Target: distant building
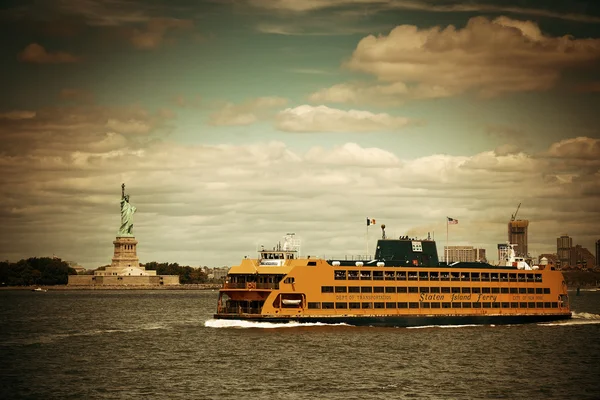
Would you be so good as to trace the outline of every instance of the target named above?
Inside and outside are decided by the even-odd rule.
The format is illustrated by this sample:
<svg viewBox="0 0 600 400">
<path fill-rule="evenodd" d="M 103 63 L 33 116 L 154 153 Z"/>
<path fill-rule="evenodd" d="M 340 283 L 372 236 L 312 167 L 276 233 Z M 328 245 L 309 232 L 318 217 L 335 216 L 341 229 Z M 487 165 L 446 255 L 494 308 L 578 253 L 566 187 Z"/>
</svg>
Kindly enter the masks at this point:
<svg viewBox="0 0 600 400">
<path fill-rule="evenodd" d="M 597 240 L 595 244 L 595 248 L 596 266 L 598 268 L 600 268 L 600 240 Z"/>
<path fill-rule="evenodd" d="M 580 245 L 576 245 L 570 249 L 569 264 L 571 268 L 582 269 L 589 269 L 593 268 L 596 264 L 596 260 L 592 253 L 586 248 L 584 248 Z"/>
<path fill-rule="evenodd" d="M 471 262 L 480 261 L 487 262 L 485 251 L 485 249 L 481 248 L 475 248 L 472 246 L 444 246 L 444 250 L 447 257 L 449 263 L 454 262 Z"/>
<path fill-rule="evenodd" d="M 86 269 L 77 263 L 73 261 L 65 261 L 69 266 L 70 268 L 74 269 L 77 273 L 78 274 L 84 274 L 88 271 Z"/>
<path fill-rule="evenodd" d="M 570 253 L 572 245 L 572 238 L 565 234 L 557 238 L 557 254 L 561 268 L 568 267 L 570 262 Z"/>
<path fill-rule="evenodd" d="M 546 265 L 550 266 L 548 267 L 560 268 L 559 260 L 557 254 L 549 253 L 545 253 L 539 255 L 537 264 L 539 265 L 542 264 L 542 259 L 545 258 L 547 263 Z"/>
<path fill-rule="evenodd" d="M 513 221 L 509 221 L 508 226 L 508 243 L 516 245 L 515 250 L 516 256 L 527 257 L 528 253 L 528 230 L 529 220 L 515 220 Z"/>
</svg>

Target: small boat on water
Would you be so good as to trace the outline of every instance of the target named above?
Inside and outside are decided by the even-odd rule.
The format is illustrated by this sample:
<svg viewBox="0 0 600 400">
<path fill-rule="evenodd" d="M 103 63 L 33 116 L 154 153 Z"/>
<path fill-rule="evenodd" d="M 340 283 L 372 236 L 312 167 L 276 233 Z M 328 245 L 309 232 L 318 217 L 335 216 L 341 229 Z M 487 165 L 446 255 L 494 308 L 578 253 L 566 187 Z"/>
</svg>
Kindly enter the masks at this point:
<svg viewBox="0 0 600 400">
<path fill-rule="evenodd" d="M 44 289 L 40 287 L 39 287 L 32 289 L 32 291 L 37 292 L 47 292 L 47 289 Z"/>
<path fill-rule="evenodd" d="M 553 321 L 571 318 L 567 287 L 562 273 L 551 266 L 543 265 L 531 267 L 511 253 L 504 265 L 494 266 L 484 262 L 459 262 L 448 264 L 439 260 L 435 241 L 428 238 L 421 240 L 404 236 L 397 239 L 387 239 L 384 230 L 382 238 L 378 240 L 374 257 L 348 257 L 332 259 L 299 256 L 299 243 L 292 234 L 285 235 L 283 243 L 270 250 L 261 248 L 256 259 L 244 258 L 240 264 L 229 269 L 225 283 L 220 290 L 215 318 L 272 322 L 308 322 L 345 323 L 353 325 L 401 326 L 484 324 L 509 324 Z"/>
</svg>

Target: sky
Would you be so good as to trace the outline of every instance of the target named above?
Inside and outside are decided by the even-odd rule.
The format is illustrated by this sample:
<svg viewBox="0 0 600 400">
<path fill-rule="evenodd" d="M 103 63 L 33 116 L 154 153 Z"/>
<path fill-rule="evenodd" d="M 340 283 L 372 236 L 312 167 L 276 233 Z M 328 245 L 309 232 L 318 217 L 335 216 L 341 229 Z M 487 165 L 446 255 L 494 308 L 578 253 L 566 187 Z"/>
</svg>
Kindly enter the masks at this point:
<svg viewBox="0 0 600 400">
<path fill-rule="evenodd" d="M 600 5 L 597 1 L 453 0 L 173 0 L 169 1 L 99 0 L 6 1 L 0 7 L 0 226 L 0 259 L 13 261 L 34 256 L 56 256 L 91 269 L 110 263 L 120 219 L 121 182 L 137 210 L 133 223 L 140 261 L 178 262 L 183 265 L 216 267 L 236 265 L 245 255 L 253 257 L 258 246 L 272 247 L 289 231 L 302 241 L 301 254 L 332 257 L 372 253 L 383 222 L 388 236 L 435 237 L 441 255 L 448 231 L 448 244 L 485 248 L 489 259 L 497 259 L 497 244 L 507 242 L 507 223 L 521 202 L 518 218 L 529 219 L 529 250 L 532 255 L 556 252 L 556 238 L 564 233 L 592 251 L 600 233 Z M 446 217 L 457 219 L 460 223 L 447 227 Z M 366 227 L 366 218 L 376 219 L 376 226 Z"/>
</svg>

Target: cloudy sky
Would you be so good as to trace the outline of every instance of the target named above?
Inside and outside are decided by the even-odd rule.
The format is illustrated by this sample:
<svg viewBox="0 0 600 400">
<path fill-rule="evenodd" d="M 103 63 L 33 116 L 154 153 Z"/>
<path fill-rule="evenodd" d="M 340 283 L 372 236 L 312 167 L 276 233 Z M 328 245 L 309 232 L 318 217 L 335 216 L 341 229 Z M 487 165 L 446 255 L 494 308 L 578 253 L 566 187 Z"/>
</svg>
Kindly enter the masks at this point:
<svg viewBox="0 0 600 400">
<path fill-rule="evenodd" d="M 589 249 L 600 236 L 600 5 L 598 1 L 452 0 L 172 0 L 166 1 L 100 0 L 7 1 L 0 8 L 1 87 L 0 106 L 0 260 L 53 255 L 93 268 L 110 262 L 119 221 L 120 184 L 124 181 L 137 211 L 133 222 L 140 260 L 214 266 L 233 265 L 260 245 L 271 246 L 289 231 L 302 239 L 302 253 L 329 257 L 366 253 L 366 216 L 386 224 L 389 237 L 435 235 L 441 253 L 446 237 L 446 215 L 460 221 L 450 228 L 450 244 L 486 247 L 490 259 L 496 258 L 496 245 L 507 240 L 507 223 L 520 202 L 519 218 L 530 219 L 530 252 L 556 252 L 556 237 L 567 233 Z M 369 234 L 371 251 L 381 230 L 371 227 Z"/>
</svg>

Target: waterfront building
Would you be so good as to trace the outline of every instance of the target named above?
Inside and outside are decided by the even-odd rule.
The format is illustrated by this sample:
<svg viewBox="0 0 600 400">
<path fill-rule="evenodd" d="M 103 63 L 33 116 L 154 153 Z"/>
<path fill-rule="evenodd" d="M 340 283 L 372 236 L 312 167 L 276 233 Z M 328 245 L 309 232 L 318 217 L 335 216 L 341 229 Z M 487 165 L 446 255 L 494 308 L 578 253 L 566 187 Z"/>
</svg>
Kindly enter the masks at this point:
<svg viewBox="0 0 600 400">
<path fill-rule="evenodd" d="M 595 249 L 596 267 L 599 268 L 600 268 L 600 239 L 596 241 L 595 245 Z"/>
<path fill-rule="evenodd" d="M 515 254 L 520 257 L 528 257 L 528 230 L 529 220 L 511 220 L 508 224 L 508 243 L 516 245 L 515 250 Z"/>
<path fill-rule="evenodd" d="M 480 261 L 487 262 L 485 253 L 485 249 L 479 248 L 475 248 L 472 246 L 444 246 L 444 250 L 447 257 L 449 263 L 456 262 L 473 262 Z"/>
<path fill-rule="evenodd" d="M 546 258 L 546 263 L 545 265 L 559 269 L 560 265 L 557 254 L 549 253 L 545 253 L 539 255 L 537 264 L 540 265 L 542 264 L 542 259 Z"/>
<path fill-rule="evenodd" d="M 565 234 L 557 238 L 557 253 L 561 269 L 562 268 L 567 267 L 570 261 L 570 253 L 572 245 L 572 238 Z"/>
<path fill-rule="evenodd" d="M 570 249 L 569 261 L 569 265 L 571 268 L 582 269 L 590 269 L 594 267 L 596 263 L 596 260 L 592 253 L 586 248 L 585 248 L 580 245 L 576 245 Z"/>
</svg>

